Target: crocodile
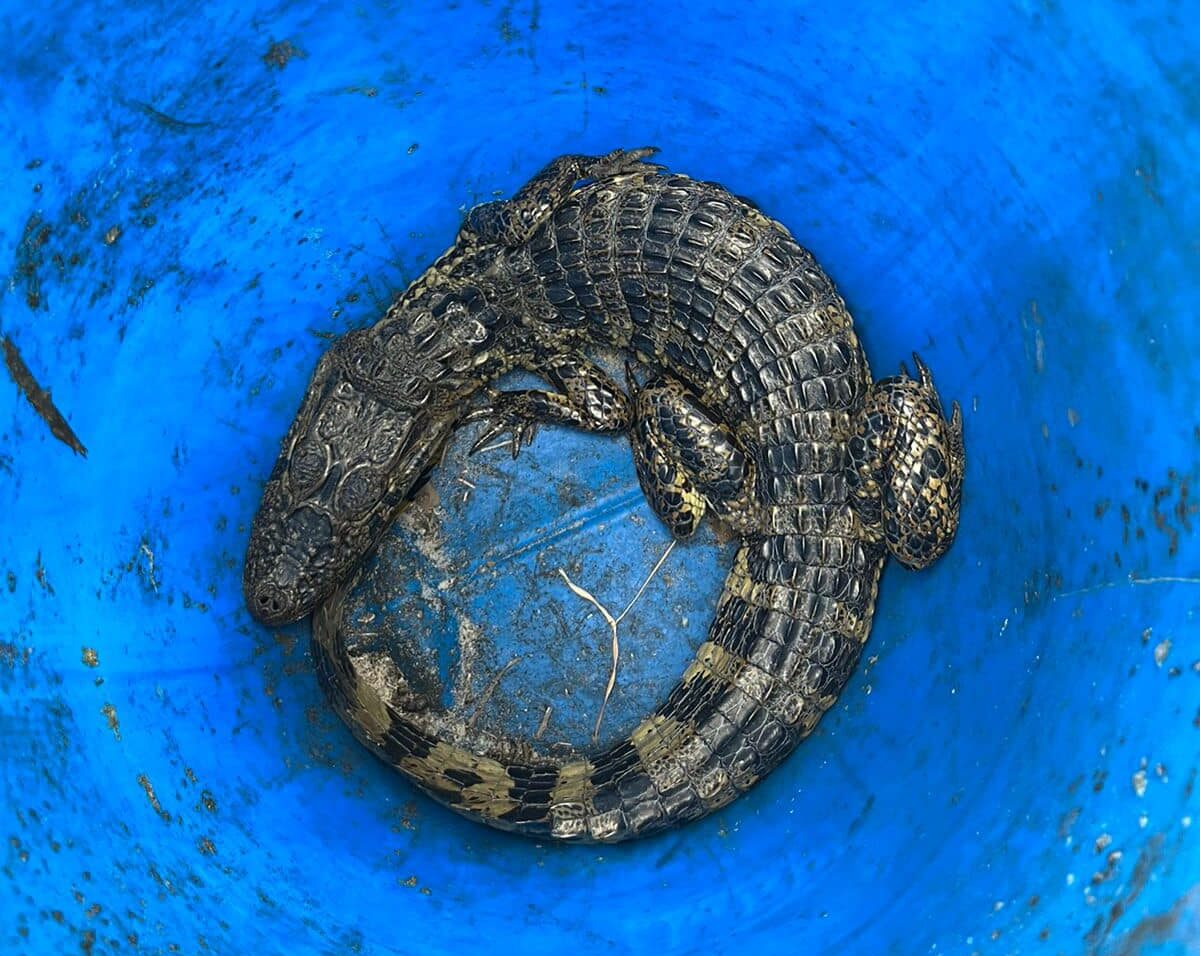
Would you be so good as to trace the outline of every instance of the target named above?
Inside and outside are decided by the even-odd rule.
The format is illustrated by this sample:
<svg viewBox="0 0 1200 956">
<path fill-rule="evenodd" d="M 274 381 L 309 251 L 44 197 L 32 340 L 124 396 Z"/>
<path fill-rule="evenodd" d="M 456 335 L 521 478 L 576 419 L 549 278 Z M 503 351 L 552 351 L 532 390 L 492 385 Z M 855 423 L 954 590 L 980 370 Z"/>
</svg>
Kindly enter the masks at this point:
<svg viewBox="0 0 1200 956">
<path fill-rule="evenodd" d="M 650 161 L 656 148 L 557 157 L 510 198 L 472 207 L 451 247 L 395 300 L 377 323 L 339 337 L 319 360 L 268 481 L 251 531 L 244 571 L 244 598 L 256 619 L 273 627 L 313 614 L 313 653 L 318 676 L 333 707 L 362 743 L 442 804 L 486 824 L 540 839 L 612 843 L 659 832 L 726 806 L 776 767 L 814 728 L 850 680 L 870 631 L 881 571 L 889 555 L 911 570 L 926 567 L 947 551 L 958 529 L 965 461 L 961 409 L 946 418 L 929 370 L 914 353 L 915 370 L 874 381 L 845 302 L 815 259 L 781 224 L 718 184 L 693 179 Z M 706 515 L 730 527 L 740 541 L 707 637 L 670 695 L 627 736 L 613 746 L 563 755 L 539 750 L 532 741 L 454 734 L 407 695 L 397 671 L 391 684 L 362 678 L 338 629 L 338 610 L 357 569 L 439 462 L 457 428 L 483 421 L 474 449 L 507 434 L 515 457 L 544 422 L 627 436 L 645 499 L 676 537 L 688 537 Z M 495 380 L 514 369 L 533 372 L 551 387 L 499 390 Z M 628 360 L 624 386 L 596 362 L 602 348 Z"/>
</svg>

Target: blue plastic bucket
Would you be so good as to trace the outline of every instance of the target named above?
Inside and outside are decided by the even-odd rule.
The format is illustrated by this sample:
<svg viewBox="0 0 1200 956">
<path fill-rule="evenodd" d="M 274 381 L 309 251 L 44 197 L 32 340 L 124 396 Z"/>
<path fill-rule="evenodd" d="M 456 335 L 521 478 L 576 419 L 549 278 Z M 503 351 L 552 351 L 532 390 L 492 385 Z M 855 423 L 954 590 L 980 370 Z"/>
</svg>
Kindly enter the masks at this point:
<svg viewBox="0 0 1200 956">
<path fill-rule="evenodd" d="M 1200 546 L 1197 535 L 1200 196 L 1193 171 L 1200 144 L 1200 47 L 1191 17 L 1175 4 L 880 6 L 587 4 L 339 6 L 18 5 L 1 14 L 0 248 L 7 262 L 0 328 L 87 450 L 86 460 L 56 438 L 14 386 L 0 387 L 0 720 L 4 745 L 0 949 L 17 953 L 110 952 L 605 952 L 1084 953 L 1200 953 L 1200 871 L 1195 784 L 1200 728 Z M 301 626 L 264 630 L 242 607 L 240 565 L 261 486 L 326 337 L 367 322 L 451 241 L 465 206 L 515 188 L 552 155 L 657 143 L 668 166 L 749 196 L 815 252 L 850 304 L 877 376 L 917 349 L 965 412 L 969 461 L 961 535 L 947 558 L 919 576 L 888 568 L 865 664 L 816 734 L 758 788 L 707 820 L 659 838 L 613 848 L 541 846 L 483 828 L 437 807 L 363 750 L 324 706 Z M 510 663 L 489 702 L 529 731 L 546 715 L 552 734 L 589 733 L 607 678 L 609 634 L 597 611 L 565 588 L 559 568 L 615 611 L 625 606 L 667 542 L 641 499 L 623 443 L 547 430 L 520 460 L 449 461 L 436 478 L 438 555 L 410 525 L 384 548 L 413 581 L 394 606 L 423 615 L 436 668 L 461 667 L 452 634 L 465 616 L 478 625 L 477 692 Z M 618 687 L 603 726 L 617 734 L 666 691 L 703 635 L 729 555 L 709 538 L 675 550 L 624 622 Z"/>
</svg>

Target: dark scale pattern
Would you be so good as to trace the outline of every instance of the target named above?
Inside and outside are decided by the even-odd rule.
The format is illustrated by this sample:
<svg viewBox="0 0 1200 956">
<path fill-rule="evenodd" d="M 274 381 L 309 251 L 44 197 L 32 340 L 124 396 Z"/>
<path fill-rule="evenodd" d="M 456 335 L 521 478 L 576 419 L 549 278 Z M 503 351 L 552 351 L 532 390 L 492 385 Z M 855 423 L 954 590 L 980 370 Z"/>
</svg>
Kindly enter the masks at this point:
<svg viewBox="0 0 1200 956">
<path fill-rule="evenodd" d="M 849 680 L 868 635 L 881 568 L 889 552 L 910 566 L 925 566 L 947 549 L 957 528 L 963 467 L 960 415 L 947 422 L 927 369 L 874 384 L 844 303 L 813 258 L 778 224 L 716 184 L 699 182 L 643 162 L 652 150 L 556 159 L 511 200 L 472 209 L 456 244 L 401 296 L 375 328 L 351 333 L 323 360 L 263 498 L 247 559 L 246 595 L 259 618 L 275 624 L 313 610 L 316 668 L 330 701 L 363 742 L 437 799 L 493 826 L 567 840 L 617 841 L 658 831 L 723 807 L 779 764 L 813 728 Z M 530 742 L 483 738 L 436 710 L 415 708 L 394 667 L 347 649 L 336 625 L 343 582 L 435 462 L 454 426 L 479 417 L 491 421 L 485 437 L 511 431 L 516 452 L 545 420 L 629 434 L 642 489 L 676 535 L 690 534 L 707 511 L 720 515 L 743 539 L 707 638 L 678 685 L 629 737 L 605 752 L 566 759 L 536 754 Z M 616 347 L 647 369 L 650 379 L 629 396 L 581 354 L 590 346 Z M 513 367 L 542 373 L 556 389 L 495 393 L 490 382 Z"/>
</svg>

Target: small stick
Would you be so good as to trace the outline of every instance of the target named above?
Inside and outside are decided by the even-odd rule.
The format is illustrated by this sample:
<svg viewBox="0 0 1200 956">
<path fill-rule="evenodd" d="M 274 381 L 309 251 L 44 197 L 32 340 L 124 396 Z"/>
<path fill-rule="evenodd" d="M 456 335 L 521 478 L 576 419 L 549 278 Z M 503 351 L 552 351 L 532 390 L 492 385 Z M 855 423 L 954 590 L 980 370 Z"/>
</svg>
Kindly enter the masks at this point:
<svg viewBox="0 0 1200 956">
<path fill-rule="evenodd" d="M 540 740 L 542 736 L 545 732 L 548 726 L 552 711 L 552 705 L 547 705 L 533 738 L 535 740 Z"/>
<path fill-rule="evenodd" d="M 606 708 L 615 686 L 620 648 L 618 633 L 618 625 L 637 602 L 670 554 L 676 542 L 673 538 L 631 600 L 620 614 L 614 618 L 605 606 L 600 603 L 590 592 L 572 582 L 564 569 L 559 568 L 558 572 L 572 592 L 590 603 L 600 611 L 610 629 L 611 639 L 611 662 L 609 674 L 601 706 L 599 710 L 592 737 L 594 743 L 598 740 L 601 726 Z"/>
<path fill-rule="evenodd" d="M 637 591 L 633 598 L 621 613 L 615 618 L 618 624 L 628 613 L 639 599 L 651 581 L 661 568 L 663 564 L 671 553 L 676 543 L 676 539 L 672 538 L 669 544 Z"/>
<path fill-rule="evenodd" d="M 477 485 L 461 476 L 456 476 L 456 481 L 464 486 L 466 490 L 463 492 L 462 499 L 462 503 L 464 505 L 468 502 L 469 496 L 471 491 L 476 489 Z"/>
<path fill-rule="evenodd" d="M 474 706 L 472 713 L 467 723 L 467 731 L 473 730 L 476 722 L 484 706 L 495 692 L 504 676 L 522 659 L 518 655 L 509 660 L 492 678 L 484 689 Z"/>
<path fill-rule="evenodd" d="M 49 429 L 52 435 L 82 457 L 87 458 L 87 450 L 72 430 L 65 417 L 55 405 L 48 390 L 42 387 L 35 379 L 12 340 L 6 336 L 0 342 L 3 349 L 5 364 L 14 383 Z"/>
</svg>

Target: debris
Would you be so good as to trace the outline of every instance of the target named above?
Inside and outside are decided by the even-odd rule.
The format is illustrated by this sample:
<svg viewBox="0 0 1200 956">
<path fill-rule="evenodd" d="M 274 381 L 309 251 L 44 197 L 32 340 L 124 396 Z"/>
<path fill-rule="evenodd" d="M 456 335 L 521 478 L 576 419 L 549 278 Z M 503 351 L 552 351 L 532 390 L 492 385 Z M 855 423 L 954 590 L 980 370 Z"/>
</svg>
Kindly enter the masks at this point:
<svg viewBox="0 0 1200 956">
<path fill-rule="evenodd" d="M 588 591 L 572 582 L 564 569 L 559 568 L 558 572 L 572 592 L 595 606 L 608 624 L 611 632 L 611 665 L 608 680 L 593 732 L 593 743 L 598 740 L 604 714 L 615 685 L 620 647 L 618 633 L 618 625 L 637 602 L 674 548 L 676 540 L 672 539 L 631 600 L 620 614 L 615 617 Z"/>
<path fill-rule="evenodd" d="M 544 712 L 533 738 L 535 740 L 540 740 L 547 729 L 552 712 L 552 705 L 546 705 Z"/>
<path fill-rule="evenodd" d="M 87 458 L 87 450 L 72 430 L 65 418 L 52 401 L 50 393 L 36 381 L 12 340 L 6 336 L 2 341 L 5 363 L 14 382 L 38 415 L 47 425 L 54 436 L 82 457 Z"/>
<path fill-rule="evenodd" d="M 303 59 L 307 57 L 306 52 L 288 40 L 272 42 L 262 58 L 263 62 L 270 68 L 276 68 L 282 70 L 293 59 Z"/>
<path fill-rule="evenodd" d="M 495 692 L 504 676 L 522 659 L 518 656 L 511 659 L 494 675 L 477 700 L 474 704 L 472 712 L 467 722 L 467 730 L 472 731 L 483 707 Z"/>
</svg>

